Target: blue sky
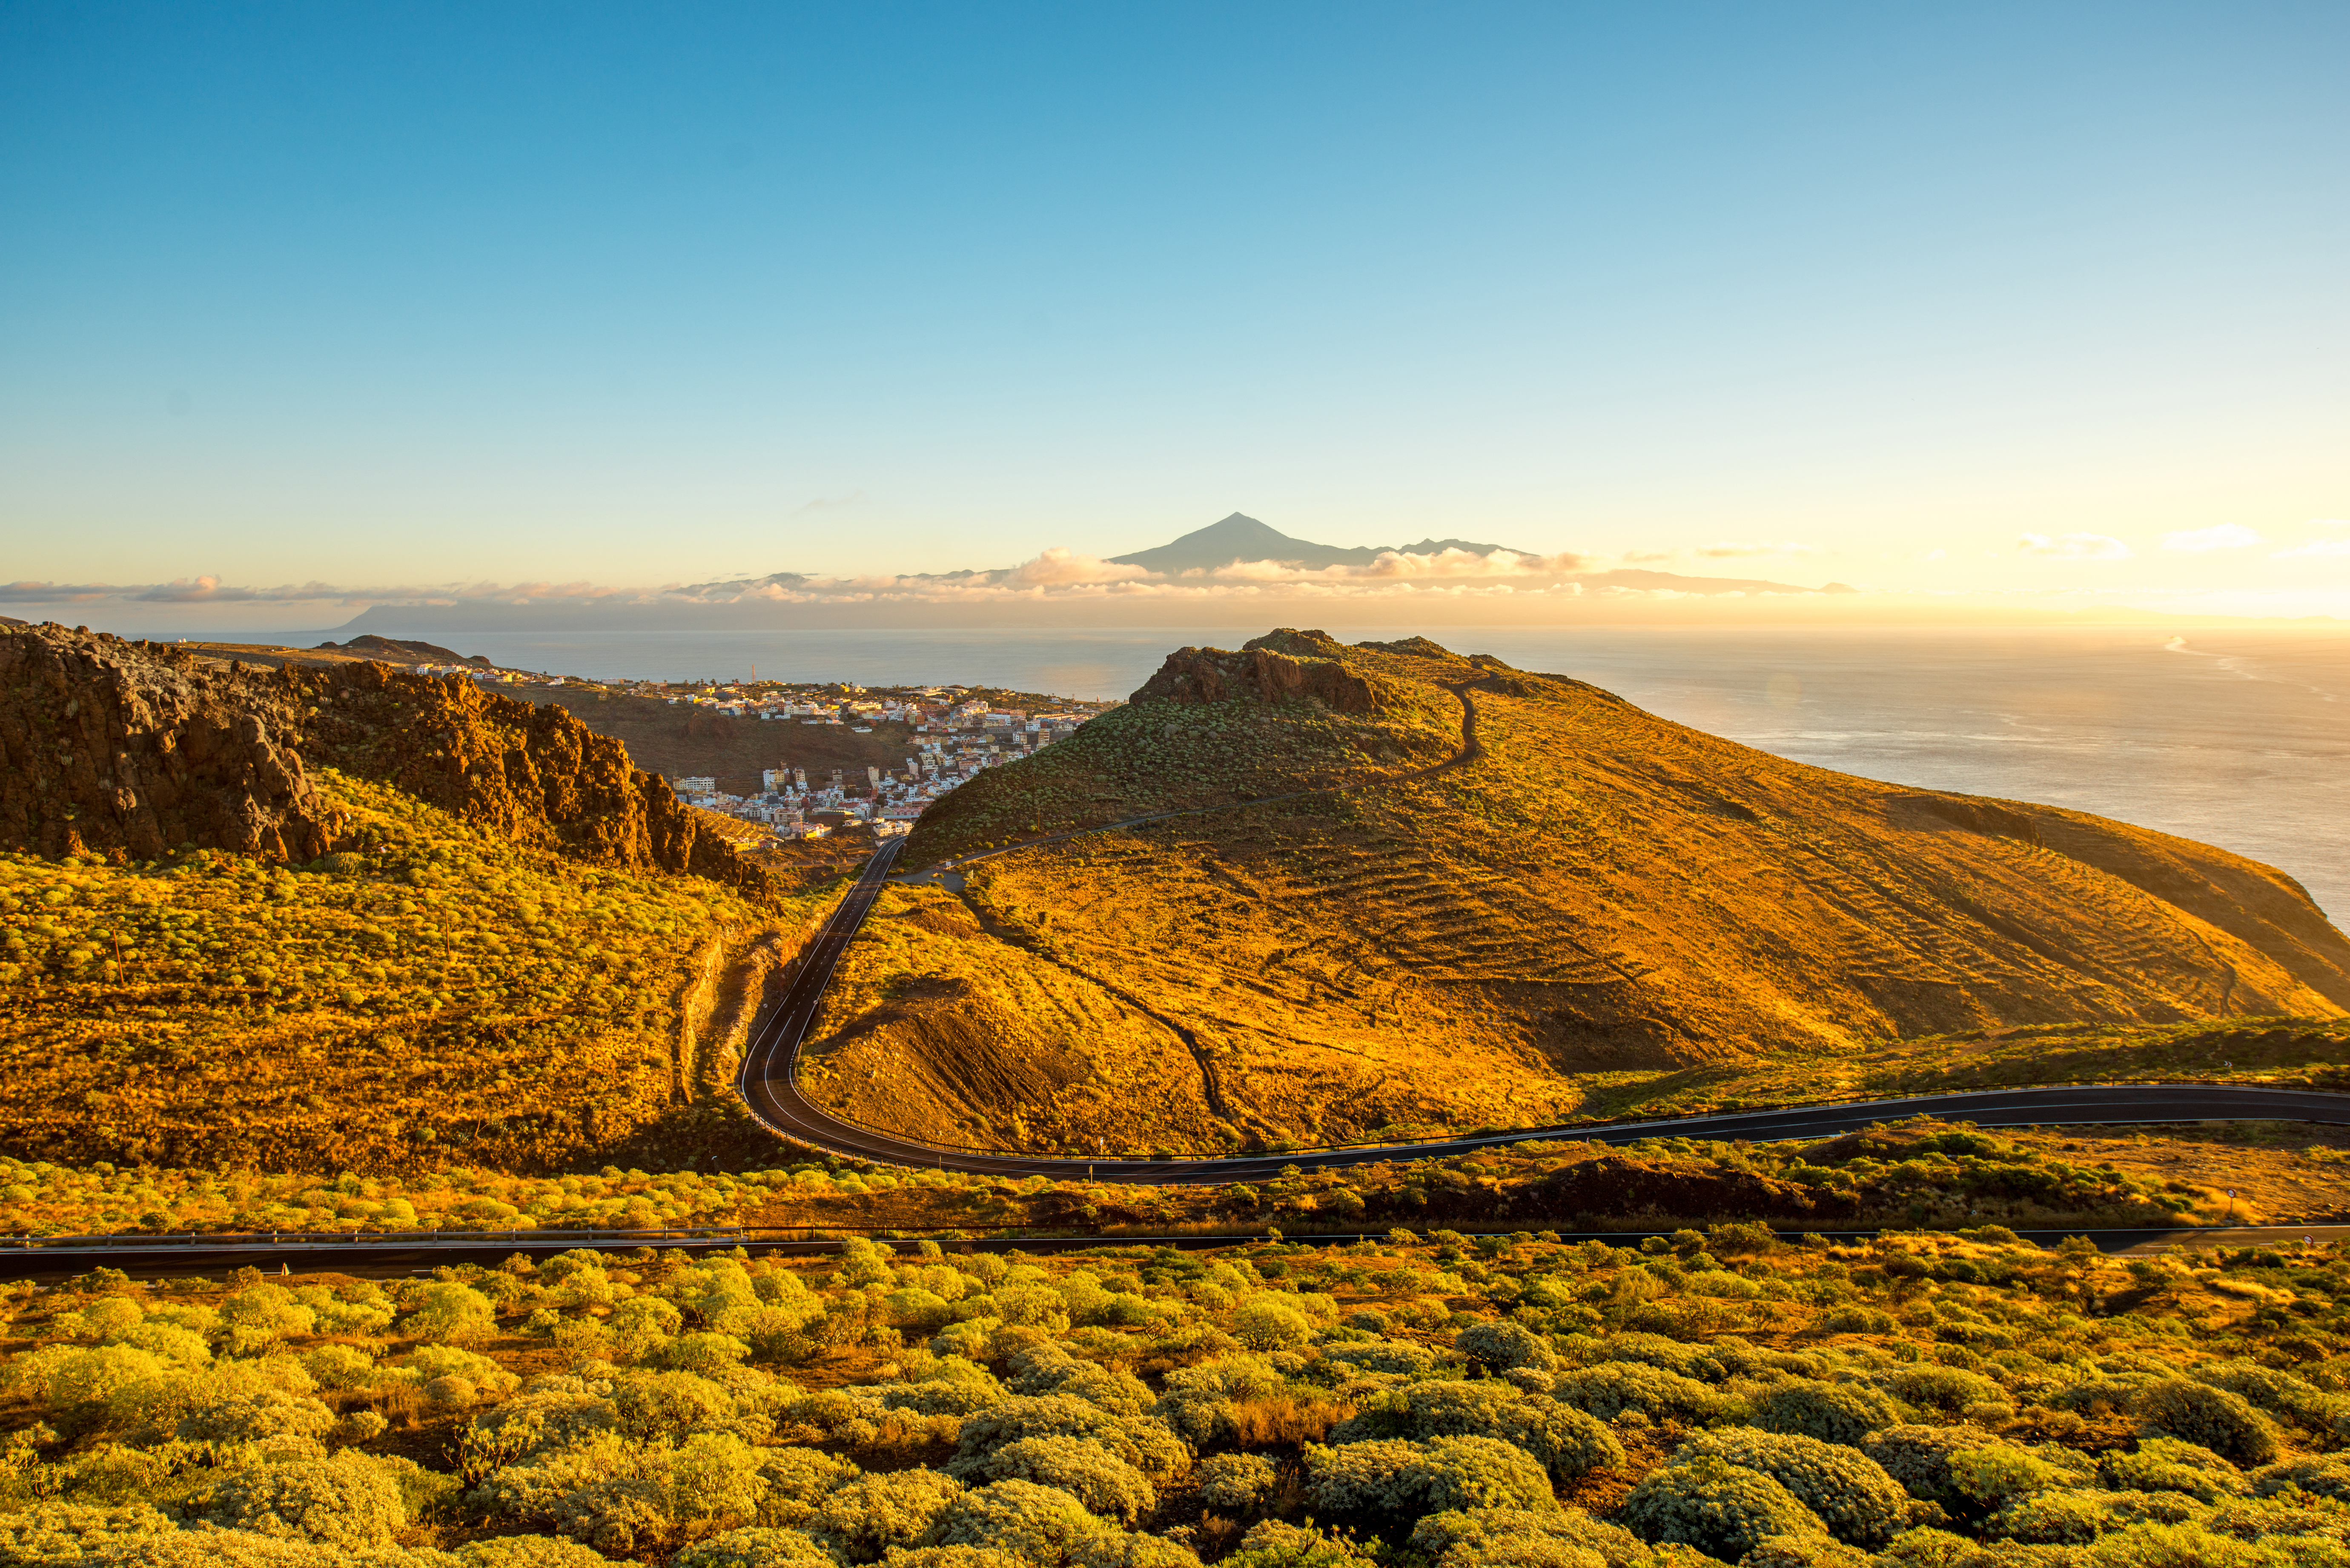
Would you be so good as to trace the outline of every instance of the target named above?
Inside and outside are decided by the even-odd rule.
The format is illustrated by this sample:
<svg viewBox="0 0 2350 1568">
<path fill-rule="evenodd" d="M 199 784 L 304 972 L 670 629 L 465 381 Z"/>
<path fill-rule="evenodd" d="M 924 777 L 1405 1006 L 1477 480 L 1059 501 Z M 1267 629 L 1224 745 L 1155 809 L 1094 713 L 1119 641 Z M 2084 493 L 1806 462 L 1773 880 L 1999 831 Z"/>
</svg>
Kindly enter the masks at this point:
<svg viewBox="0 0 2350 1568">
<path fill-rule="evenodd" d="M 68 583 L 685 582 L 785 569 L 847 575 L 1011 566 L 1054 546 L 1100 556 L 1152 545 L 1239 508 L 1298 535 L 1352 545 L 1457 534 L 1540 553 L 1893 589 L 2350 595 L 2350 309 L 2344 286 L 2350 9 L 2334 4 L 1469 5 L 120 5 L 27 2 L 0 10 L 0 576 Z"/>
</svg>

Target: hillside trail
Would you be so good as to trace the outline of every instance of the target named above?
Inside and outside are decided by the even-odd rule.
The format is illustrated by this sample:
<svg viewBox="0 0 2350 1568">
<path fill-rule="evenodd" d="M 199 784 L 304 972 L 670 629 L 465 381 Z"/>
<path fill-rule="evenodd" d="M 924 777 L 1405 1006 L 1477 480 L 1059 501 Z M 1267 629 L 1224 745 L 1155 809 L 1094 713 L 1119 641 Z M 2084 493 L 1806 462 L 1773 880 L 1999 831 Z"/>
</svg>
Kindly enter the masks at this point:
<svg viewBox="0 0 2350 1568">
<path fill-rule="evenodd" d="M 1452 771 L 1484 757 L 1471 680 L 1446 685 L 1462 709 L 1461 744 L 1451 756 L 1426 767 L 1320 789 L 1300 790 L 1215 805 L 1155 813 L 1041 836 L 949 859 L 919 873 L 892 873 L 890 866 L 908 840 L 895 838 L 869 861 L 795 971 L 754 1025 L 735 1078 L 735 1090 L 754 1117 L 778 1135 L 839 1147 L 839 1137 L 854 1131 L 868 1141 L 879 1136 L 821 1109 L 803 1095 L 797 1083 L 802 1045 L 819 1012 L 833 972 L 885 883 L 935 886 L 962 898 L 965 883 L 962 868 L 978 861 L 1041 845 L 1160 821 L 1423 780 Z M 1249 1121 L 1227 1102 L 1211 1058 L 1193 1032 L 1143 1002 L 1139 997 L 1097 976 L 1085 976 L 1172 1032 L 1195 1061 L 1211 1109 L 1229 1123 Z M 983 927 L 1003 940 L 1013 940 L 975 906 L 970 906 Z M 883 1140 L 902 1150 L 942 1158 L 937 1148 Z"/>
<path fill-rule="evenodd" d="M 1021 840 L 1017 843 L 944 859 L 921 871 L 895 874 L 890 880 L 908 885 L 936 885 L 959 893 L 962 888 L 962 869 L 977 862 L 1046 844 L 1063 842 L 1085 836 L 1190 816 L 1208 815 L 1302 799 L 1331 796 L 1360 789 L 1406 784 L 1440 775 L 1483 758 L 1485 752 L 1478 734 L 1478 712 L 1469 694 L 1482 680 L 1446 684 L 1463 710 L 1462 745 L 1454 754 L 1423 768 L 1321 788 L 1292 791 L 1238 801 L 1147 814 Z"/>
</svg>

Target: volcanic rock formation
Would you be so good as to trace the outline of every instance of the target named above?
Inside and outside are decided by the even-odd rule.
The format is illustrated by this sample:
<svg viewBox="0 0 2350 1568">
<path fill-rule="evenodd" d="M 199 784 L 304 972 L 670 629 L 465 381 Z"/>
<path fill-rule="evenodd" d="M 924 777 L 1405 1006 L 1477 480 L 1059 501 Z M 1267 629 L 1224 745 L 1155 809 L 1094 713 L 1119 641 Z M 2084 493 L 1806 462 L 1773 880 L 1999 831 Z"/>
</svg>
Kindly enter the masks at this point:
<svg viewBox="0 0 2350 1568">
<path fill-rule="evenodd" d="M 467 821 L 592 863 L 694 874 L 752 889 L 764 888 L 765 874 L 699 826 L 662 778 L 633 768 L 621 743 L 593 733 L 560 708 L 540 708 L 485 691 L 464 677 L 421 678 L 374 663 L 276 670 L 209 660 L 175 648 L 50 627 L 0 630 L 0 846 L 53 856 L 94 849 L 148 860 L 185 844 L 305 863 L 335 847 L 344 825 L 309 783 L 309 771 L 324 765 L 391 784 Z"/>
</svg>

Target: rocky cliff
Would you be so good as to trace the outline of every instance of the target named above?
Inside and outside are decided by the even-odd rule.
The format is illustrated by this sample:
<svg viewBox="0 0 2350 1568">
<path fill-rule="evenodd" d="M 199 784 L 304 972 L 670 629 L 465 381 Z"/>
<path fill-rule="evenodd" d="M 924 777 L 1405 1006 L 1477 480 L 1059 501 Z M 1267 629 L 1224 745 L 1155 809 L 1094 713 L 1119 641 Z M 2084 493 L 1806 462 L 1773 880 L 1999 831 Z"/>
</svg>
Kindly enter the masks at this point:
<svg viewBox="0 0 2350 1568">
<path fill-rule="evenodd" d="M 1244 699 L 1263 703 L 1309 702 L 1336 712 L 1365 713 L 1381 706 L 1381 681 L 1338 661 L 1342 646 L 1324 633 L 1284 628 L 1245 643 L 1238 652 L 1188 646 L 1169 655 L 1159 670 L 1130 697 L 1132 702 L 1209 703 Z"/>
<path fill-rule="evenodd" d="M 310 772 L 326 765 L 392 784 L 463 819 L 597 864 L 695 874 L 754 891 L 764 890 L 765 875 L 698 825 L 661 778 L 634 768 L 620 742 L 593 733 L 561 709 L 535 707 L 485 691 L 463 677 L 422 678 L 372 664 L 272 670 L 205 660 L 174 648 L 49 627 L 0 630 L 0 846 L 53 856 L 91 849 L 146 860 L 186 844 L 304 863 L 336 846 L 345 826 L 310 784 Z"/>
</svg>

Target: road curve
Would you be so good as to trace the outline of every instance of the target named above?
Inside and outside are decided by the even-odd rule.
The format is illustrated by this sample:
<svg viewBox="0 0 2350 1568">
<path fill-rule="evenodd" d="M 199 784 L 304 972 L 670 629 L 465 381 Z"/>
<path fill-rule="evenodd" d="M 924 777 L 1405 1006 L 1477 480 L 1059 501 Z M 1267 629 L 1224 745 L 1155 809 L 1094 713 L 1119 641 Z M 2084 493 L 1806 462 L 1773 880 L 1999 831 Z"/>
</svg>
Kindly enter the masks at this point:
<svg viewBox="0 0 2350 1568">
<path fill-rule="evenodd" d="M 754 1023 L 735 1088 L 754 1117 L 777 1135 L 847 1156 L 890 1164 L 1011 1176 L 1076 1177 L 1133 1184 L 1224 1182 L 1271 1177 L 1288 1166 L 1316 1168 L 1455 1154 L 1527 1140 L 1584 1140 L 1613 1145 L 1663 1136 L 1713 1141 L 1767 1141 L 1830 1136 L 1881 1121 L 1923 1116 L 1990 1127 L 2221 1120 L 2297 1120 L 2350 1124 L 2350 1095 L 2244 1085 L 2140 1084 L 2039 1086 L 1794 1106 L 1636 1122 L 1549 1127 L 1415 1143 L 1192 1159 L 1070 1158 L 941 1147 L 844 1121 L 810 1102 L 796 1086 L 800 1051 L 838 961 L 859 929 L 908 839 L 884 844 L 864 868 L 780 996 L 771 998 Z M 936 871 L 951 871 L 978 860 L 1075 836 L 1180 816 L 1403 782 L 1441 774 L 1482 756 L 1470 681 L 1450 686 L 1463 710 L 1462 746 L 1454 755 L 1427 768 L 1376 780 L 1216 806 L 1160 813 L 1047 836 L 941 862 Z"/>
<path fill-rule="evenodd" d="M 1614 1145 L 1656 1137 L 1762 1141 L 1825 1137 L 1884 1121 L 1922 1116 L 1989 1127 L 2272 1119 L 2350 1124 L 2350 1094 L 2246 1085 L 2138 1084 L 2037 1086 L 1794 1106 L 1602 1125 L 1567 1125 L 1413 1143 L 1194 1159 L 1081 1159 L 946 1148 L 901 1138 L 842 1120 L 809 1102 L 796 1086 L 799 1052 L 836 966 L 865 919 L 905 840 L 899 837 L 879 850 L 827 922 L 787 986 L 760 1012 L 745 1052 L 736 1088 L 754 1116 L 775 1134 L 834 1152 L 889 1164 L 1011 1176 L 1076 1177 L 1134 1184 L 1224 1182 L 1271 1177 L 1286 1166 L 1316 1168 L 1456 1154 L 1528 1140 L 1584 1140 Z"/>
</svg>

